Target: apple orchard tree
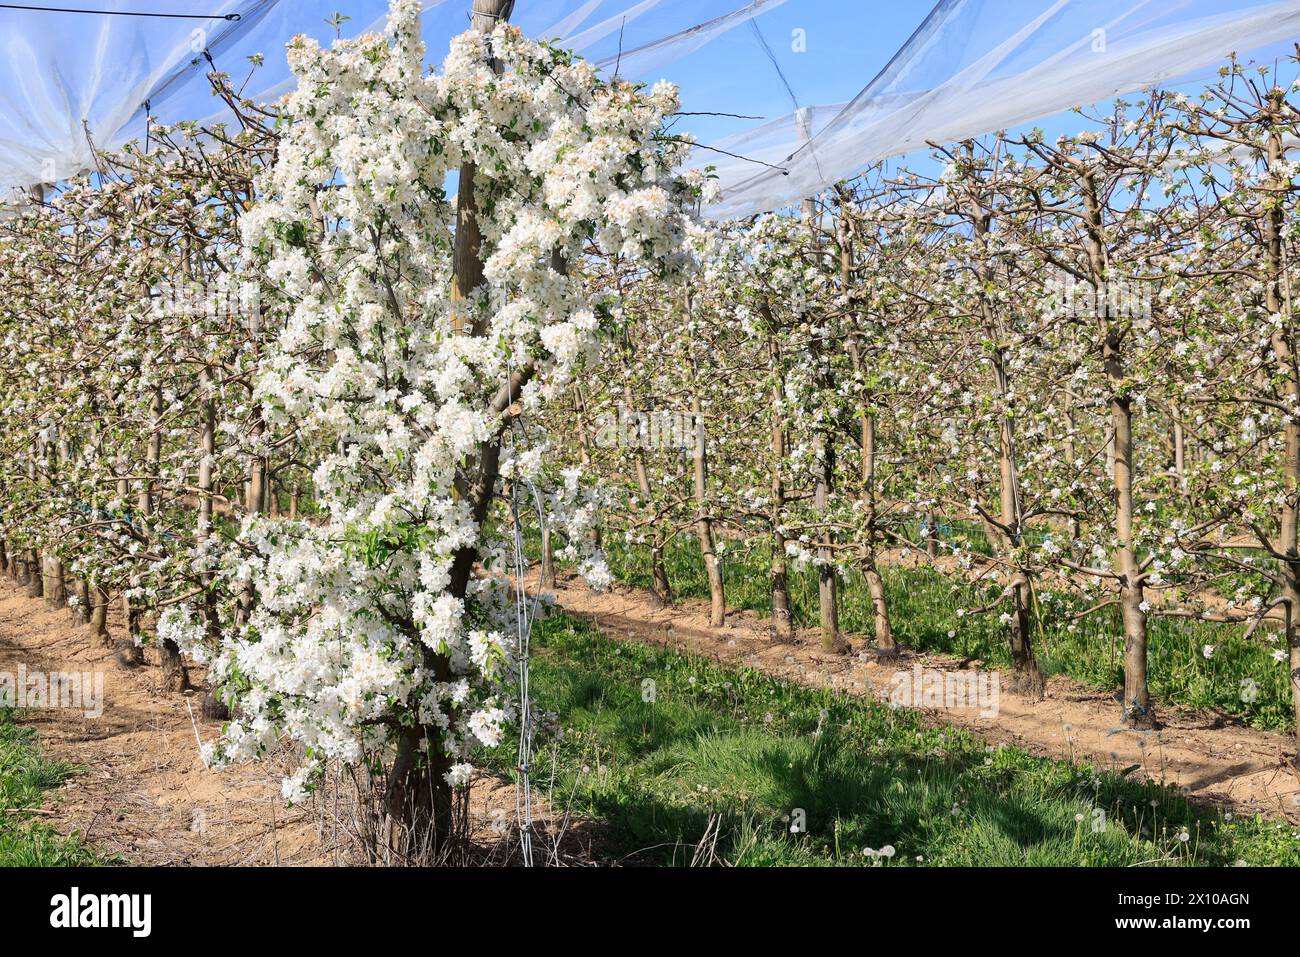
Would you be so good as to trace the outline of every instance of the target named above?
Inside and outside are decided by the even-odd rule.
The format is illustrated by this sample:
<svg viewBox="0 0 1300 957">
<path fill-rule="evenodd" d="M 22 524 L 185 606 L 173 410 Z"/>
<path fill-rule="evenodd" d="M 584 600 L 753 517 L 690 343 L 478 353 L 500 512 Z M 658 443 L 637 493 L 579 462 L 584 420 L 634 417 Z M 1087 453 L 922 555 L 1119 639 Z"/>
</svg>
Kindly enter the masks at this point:
<svg viewBox="0 0 1300 957">
<path fill-rule="evenodd" d="M 394 0 L 386 33 L 321 47 L 301 37 L 288 50 L 298 86 L 288 99 L 278 158 L 262 184 L 263 196 L 242 221 L 243 242 L 268 279 L 279 336 L 263 356 L 256 391 L 272 428 L 293 428 L 320 453 L 312 480 L 323 516 L 316 522 L 247 517 L 225 574 L 257 591 L 250 617 L 213 646 L 187 609 L 170 612 L 162 630 L 200 658 L 210 658 L 237 714 L 210 756 L 225 761 L 260 756 L 288 734 L 305 758 L 283 787 L 287 798 L 301 801 L 331 762 L 369 773 L 391 848 L 414 857 L 443 853 L 454 827 L 456 790 L 468 784 L 472 749 L 497 744 L 516 710 L 509 691 L 517 639 L 505 555 L 492 507 L 503 481 L 542 479 L 542 455 L 512 426 L 568 386 L 575 361 L 590 353 L 612 303 L 582 280 L 584 256 L 613 253 L 663 273 L 682 268 L 685 209 L 699 200 L 706 182 L 672 172 L 689 144 L 664 133 L 664 121 L 679 108 L 675 88 L 602 81 L 592 65 L 526 38 L 505 22 L 457 37 L 440 72 L 425 71 L 417 0 Z M 593 577 L 608 577 L 599 556 L 590 553 L 581 564 Z M 459 175 L 460 205 L 446 193 L 451 175 Z"/>
</svg>

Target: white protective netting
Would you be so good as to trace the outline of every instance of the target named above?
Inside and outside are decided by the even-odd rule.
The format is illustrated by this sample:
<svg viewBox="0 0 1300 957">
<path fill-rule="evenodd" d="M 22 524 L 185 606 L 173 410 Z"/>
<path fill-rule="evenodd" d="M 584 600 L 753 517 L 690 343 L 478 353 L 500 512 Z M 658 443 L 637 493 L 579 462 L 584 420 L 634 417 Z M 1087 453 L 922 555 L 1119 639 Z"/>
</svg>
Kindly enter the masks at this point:
<svg viewBox="0 0 1300 957">
<path fill-rule="evenodd" d="M 804 108 L 713 144 L 748 158 L 744 160 L 707 155 L 696 159 L 717 166 L 725 191 L 724 201 L 709 212 L 717 217 L 739 216 L 783 206 L 889 157 L 907 154 L 934 142 L 958 141 L 1148 86 L 1168 82 L 1222 62 L 1229 52 L 1256 53 L 1270 45 L 1300 38 L 1300 1 L 1280 0 L 942 0 L 895 58 L 850 102 L 840 106 Z M 781 168 L 755 167 L 755 158 Z"/>
<path fill-rule="evenodd" d="M 723 202 L 706 212 L 715 217 L 742 216 L 787 205 L 888 157 L 1010 126 L 1155 83 L 1167 82 L 1219 64 L 1230 51 L 1248 55 L 1300 37 L 1300 0 L 942 0 L 932 11 L 899 3 L 889 12 L 913 34 L 891 59 L 880 54 L 884 27 L 880 3 L 819 0 L 518 0 L 511 20 L 531 36 L 555 40 L 626 78 L 653 81 L 662 77 L 681 83 L 685 110 L 694 114 L 731 113 L 742 117 L 683 116 L 679 129 L 701 133 L 692 163 L 716 166 L 724 191 Z M 92 166 L 92 149 L 145 139 L 148 115 L 166 123 L 186 119 L 213 122 L 223 118 L 205 77 L 213 66 L 231 75 L 253 98 L 272 99 L 291 88 L 282 46 L 297 32 L 323 40 L 383 27 L 387 0 L 71 0 L 50 6 L 84 6 L 100 15 L 0 8 L 0 186 L 55 182 Z M 471 0 L 426 0 L 424 28 L 431 63 L 441 60 L 450 38 L 467 27 Z M 822 32 L 800 60 L 789 48 L 790 27 Z M 167 12 L 181 17 L 110 16 L 106 13 Z M 264 53 L 266 63 L 250 75 L 249 54 Z M 325 22 L 338 9 L 350 19 L 337 26 Z"/>
<path fill-rule="evenodd" d="M 265 64 L 253 72 L 243 92 L 251 98 L 274 99 L 293 86 L 282 50 L 289 39 L 300 32 L 325 42 L 337 34 L 349 36 L 385 25 L 387 0 L 72 0 L 45 5 L 95 9 L 103 14 L 0 7 L 0 185 L 15 186 L 53 182 L 92 167 L 93 145 L 103 148 L 145 138 L 149 114 L 164 123 L 185 120 L 211 122 L 223 118 L 205 76 L 214 66 L 241 83 L 250 74 L 249 54 L 264 53 Z M 637 76 L 690 51 L 727 29 L 787 0 L 522 0 L 512 20 L 531 35 L 556 40 L 599 61 L 618 62 L 620 49 Z M 426 0 L 424 31 L 432 62 L 441 61 L 451 37 L 467 28 L 471 0 Z M 337 26 L 326 22 L 337 10 L 349 18 Z M 168 17 L 126 15 L 167 11 Z"/>
</svg>

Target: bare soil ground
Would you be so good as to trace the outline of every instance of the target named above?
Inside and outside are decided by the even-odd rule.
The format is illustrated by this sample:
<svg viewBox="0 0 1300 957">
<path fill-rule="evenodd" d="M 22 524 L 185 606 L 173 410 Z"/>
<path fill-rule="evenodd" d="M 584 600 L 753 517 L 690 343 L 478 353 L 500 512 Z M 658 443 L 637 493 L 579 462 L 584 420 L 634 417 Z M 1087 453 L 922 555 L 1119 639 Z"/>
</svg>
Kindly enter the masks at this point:
<svg viewBox="0 0 1300 957">
<path fill-rule="evenodd" d="M 343 806 L 324 795 L 316 807 L 288 808 L 280 795 L 280 779 L 292 762 L 288 749 L 262 762 L 209 770 L 200 759 L 198 741 L 216 738 L 222 725 L 202 718 L 198 691 L 181 695 L 160 692 L 160 674 L 154 651 L 145 666 L 125 669 L 67 609 L 55 609 L 6 578 L 0 578 L 0 671 L 15 673 L 21 664 L 30 672 L 102 672 L 104 714 L 93 718 L 78 710 L 51 709 L 23 711 L 22 720 L 35 726 L 45 755 L 74 764 L 81 770 L 48 796 L 40 817 L 65 835 L 77 831 L 93 847 L 133 865 L 320 865 L 357 863 L 333 808 Z M 479 775 L 470 792 L 470 817 L 475 854 L 487 862 L 506 863 L 517 860 L 517 844 L 508 826 L 515 820 L 515 785 L 488 775 Z M 539 835 L 535 860 L 571 864 L 589 863 L 593 857 L 591 829 L 581 822 L 553 818 L 544 800 L 533 799 Z M 203 669 L 191 666 L 191 682 L 203 688 Z M 114 634 L 124 634 L 119 622 L 109 618 Z"/>
<path fill-rule="evenodd" d="M 1085 760 L 1101 767 L 1122 771 L 1137 766 L 1133 774 L 1176 787 L 1193 800 L 1237 813 L 1256 813 L 1300 823 L 1300 775 L 1295 768 L 1295 739 L 1246 727 L 1229 715 L 1192 711 L 1157 702 L 1157 713 L 1163 726 L 1158 731 L 1136 732 L 1119 727 L 1119 706 L 1114 696 L 1058 675 L 1050 679 L 1045 700 L 1033 701 L 1012 691 L 1011 675 L 999 672 L 1000 698 L 997 714 L 984 718 L 977 710 L 921 709 L 929 721 L 965 728 L 993 744 L 1013 744 L 1040 755 Z M 830 655 L 819 650 L 816 630 L 801 634 L 796 645 L 773 641 L 767 621 L 747 611 L 729 611 L 723 629 L 709 626 L 707 601 L 691 600 L 672 608 L 655 608 L 647 592 L 618 585 L 598 594 L 573 575 L 562 575 L 555 590 L 558 604 L 569 612 L 593 620 L 609 637 L 668 646 L 733 666 L 747 666 L 780 678 L 885 700 L 895 672 L 920 667 L 948 672 L 980 665 L 943 656 L 905 652 L 896 659 L 876 659 L 857 641 L 853 655 Z"/>
</svg>

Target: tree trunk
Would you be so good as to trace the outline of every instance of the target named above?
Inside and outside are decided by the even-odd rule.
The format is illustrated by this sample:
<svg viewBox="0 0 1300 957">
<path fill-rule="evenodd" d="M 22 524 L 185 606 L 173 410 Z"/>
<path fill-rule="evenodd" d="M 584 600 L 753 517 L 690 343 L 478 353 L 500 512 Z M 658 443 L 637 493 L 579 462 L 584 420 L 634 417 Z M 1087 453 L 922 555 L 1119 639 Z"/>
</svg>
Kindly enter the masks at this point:
<svg viewBox="0 0 1300 957">
<path fill-rule="evenodd" d="M 981 257 L 978 268 L 980 280 L 979 302 L 985 333 L 990 343 L 994 392 L 1003 405 L 1000 417 L 998 446 L 1000 527 L 994 530 L 995 543 L 1008 567 L 1015 569 L 1010 586 L 1011 611 L 1008 626 L 1008 640 L 1016 682 L 1022 692 L 1033 700 L 1042 699 L 1044 691 L 1044 681 L 1034 655 L 1030 625 L 1030 579 L 1015 557 L 1023 532 L 1014 417 L 1009 406 L 1010 384 L 1002 324 L 985 292 L 993 283 L 994 278 L 987 250 L 988 236 L 992 227 L 991 215 L 978 203 L 973 202 L 970 212 Z"/>
<path fill-rule="evenodd" d="M 133 666 L 145 663 L 143 652 L 137 643 L 138 634 L 135 630 L 138 620 L 128 595 L 124 592 L 120 595 L 120 604 L 127 633 L 126 637 L 114 643 L 117 659 L 126 666 Z M 117 481 L 117 491 L 119 499 L 126 503 L 130 492 L 129 482 L 124 476 Z M 119 463 L 119 476 L 125 471 L 124 463 Z"/>
<path fill-rule="evenodd" d="M 863 487 L 868 502 L 867 559 L 863 571 L 872 601 L 876 650 L 888 655 L 898 655 L 899 646 L 893 633 L 885 586 L 876 561 L 877 548 L 876 457 L 875 417 L 869 413 L 862 415 Z"/>
<path fill-rule="evenodd" d="M 863 568 L 864 577 L 867 583 L 872 604 L 875 639 L 875 648 L 884 654 L 895 655 L 899 653 L 899 647 L 893 633 L 886 592 L 883 579 L 873 561 L 871 564 Z"/>
<path fill-rule="evenodd" d="M 861 449 L 860 498 L 866 517 L 862 546 L 863 551 L 862 570 L 871 597 L 876 650 L 884 655 L 895 656 L 899 649 L 893 633 L 885 587 L 878 569 L 879 519 L 876 484 L 876 423 L 873 407 L 874 395 L 868 390 L 861 396 L 863 403 L 859 413 L 859 438 Z M 840 285 L 846 303 L 853 304 L 853 251 L 850 221 L 841 195 L 841 210 L 837 232 L 840 246 Z M 861 389 L 866 380 L 866 362 L 855 310 L 853 331 L 848 340 L 848 348 L 853 370 Z"/>
<path fill-rule="evenodd" d="M 268 464 L 265 458 L 258 456 L 250 456 L 245 484 L 244 510 L 250 514 L 261 514 L 266 510 L 267 490 L 267 474 Z M 236 622 L 240 625 L 247 624 L 252 612 L 256 596 L 256 586 L 250 581 L 237 598 Z M 264 424 L 259 421 L 254 427 L 254 431 L 260 434 L 264 429 Z"/>
<path fill-rule="evenodd" d="M 1125 672 L 1121 718 L 1128 727 L 1148 730 L 1157 726 L 1148 686 L 1147 619 L 1144 596 L 1144 581 L 1133 546 L 1134 505 L 1133 490 L 1132 404 L 1128 395 L 1120 323 L 1112 322 L 1104 292 L 1108 278 L 1101 208 L 1092 176 L 1086 172 L 1079 177 L 1087 218 L 1087 249 L 1097 311 L 1104 369 L 1111 391 L 1110 406 L 1111 426 L 1109 443 L 1114 493 L 1116 547 L 1111 567 L 1118 580 L 1118 597 L 1125 636 Z"/>
<path fill-rule="evenodd" d="M 770 519 L 771 527 L 771 542 L 770 583 L 773 636 L 778 641 L 793 641 L 796 632 L 789 590 L 786 551 L 786 537 L 783 530 L 785 518 L 785 496 L 784 473 L 786 454 L 786 426 L 783 409 L 784 397 L 781 354 L 770 309 L 764 304 L 763 313 L 769 324 L 769 370 L 773 378 L 771 390 L 771 446 L 772 450 Z"/>
<path fill-rule="evenodd" d="M 405 843 L 408 858 L 414 863 L 436 863 L 444 861 L 460 840 L 454 792 L 446 776 L 450 763 L 444 744 L 444 730 L 434 724 L 409 728 L 399 740 L 397 754 L 388 774 L 385 796 L 386 808 L 394 832 L 388 843 L 396 851 Z M 457 221 L 454 251 L 453 300 L 465 303 L 485 280 L 480 252 L 482 238 L 477 216 L 473 163 L 461 167 L 458 186 Z M 485 519 L 498 476 L 501 440 L 497 436 L 483 445 L 476 456 L 464 465 L 457 480 L 457 494 L 470 505 L 474 523 L 480 527 Z M 514 0 L 474 0 L 470 28 L 489 34 L 510 12 Z M 479 558 L 475 547 L 458 550 L 452 562 L 450 593 L 462 599 L 467 592 L 475 561 Z M 425 661 L 439 682 L 451 680 L 448 658 L 428 651 Z M 453 329 L 458 335 L 466 332 L 462 314 L 453 315 Z M 513 378 L 506 386 L 507 406 L 516 396 Z M 480 322 L 474 322 L 469 332 L 481 336 Z"/>
<path fill-rule="evenodd" d="M 143 516 L 152 517 L 156 511 L 158 503 L 156 483 L 159 477 L 161 462 L 163 401 L 161 390 L 155 389 L 151 399 L 150 409 L 153 425 L 147 451 L 147 477 L 140 484 L 138 507 Z M 190 687 L 187 670 L 183 662 L 180 650 L 174 641 L 165 638 L 160 644 L 161 686 L 164 691 L 181 693 Z M 139 613 L 136 609 L 131 632 L 133 636 L 140 633 Z"/>
<path fill-rule="evenodd" d="M 91 612 L 90 608 L 91 594 L 91 588 L 88 579 L 84 578 L 75 579 L 74 591 L 77 598 L 77 603 L 75 613 L 78 620 L 84 624 L 89 622 Z"/>
<path fill-rule="evenodd" d="M 1178 491 L 1186 492 L 1188 488 L 1186 469 L 1185 434 L 1181 410 L 1176 407 L 1173 410 L 1173 418 L 1174 476 Z"/>
<path fill-rule="evenodd" d="M 47 554 L 44 558 L 44 565 L 43 574 L 45 579 L 43 591 L 46 602 L 53 608 L 64 608 L 67 603 L 67 591 L 62 562 L 57 557 Z"/>
<path fill-rule="evenodd" d="M 112 642 L 107 625 L 109 598 L 108 592 L 96 584 L 91 587 L 92 601 L 92 607 L 89 625 L 92 635 L 105 645 L 111 647 Z"/>
<path fill-rule="evenodd" d="M 1300 767 L 1300 497 L 1300 424 L 1292 416 L 1284 419 L 1285 450 L 1283 463 L 1284 499 L 1278 518 L 1279 529 L 1274 551 L 1286 557 L 1279 560 L 1281 595 L 1286 607 L 1286 638 L 1288 646 L 1294 734 L 1297 744 L 1296 764 Z M 1289 313 L 1289 297 L 1282 295 L 1284 217 L 1282 205 L 1279 201 L 1272 204 L 1265 216 L 1264 227 L 1266 280 L 1265 289 L 1265 307 L 1270 315 L 1288 313 L 1271 336 L 1271 346 L 1279 369 L 1286 373 L 1281 387 L 1283 401 L 1293 408 L 1300 400 L 1300 370 L 1291 331 L 1293 318 Z M 1268 164 L 1270 171 L 1276 170 L 1285 158 L 1281 133 L 1275 129 L 1270 132 L 1268 147 Z M 1272 98 L 1274 111 L 1280 109 L 1279 97 Z"/>
<path fill-rule="evenodd" d="M 28 584 L 28 596 L 34 598 L 42 598 L 44 591 L 44 585 L 42 569 L 42 559 L 38 550 L 34 548 L 29 550 L 27 564 Z"/>
<path fill-rule="evenodd" d="M 589 472 L 593 467 L 592 444 L 586 417 L 585 403 L 580 387 L 574 385 L 575 409 L 577 414 L 580 460 L 582 467 Z M 590 533 L 592 545 L 597 549 L 602 548 L 602 532 L 600 523 L 594 523 Z"/>
<path fill-rule="evenodd" d="M 557 585 L 553 549 L 553 533 L 548 523 L 543 522 L 541 533 L 541 562 L 539 578 L 539 588 L 549 591 L 553 591 Z"/>
<path fill-rule="evenodd" d="M 842 653 L 845 649 L 845 643 L 840 633 L 838 619 L 837 580 L 829 530 L 824 530 L 822 540 L 817 550 L 817 566 L 819 589 L 819 614 L 822 650 L 833 653 Z M 819 447 L 817 451 L 817 476 L 814 497 L 815 510 L 819 516 L 827 515 L 834 466 L 833 459 L 833 449 L 825 433 L 819 437 Z"/>
<path fill-rule="evenodd" d="M 673 604 L 674 596 L 664 563 L 665 538 L 656 520 L 650 527 L 650 553 L 653 603 L 660 607 L 668 607 Z M 634 468 L 639 492 L 647 508 L 653 509 L 652 502 L 652 491 L 649 479 L 644 450 L 638 441 L 634 456 Z M 630 387 L 624 386 L 624 403 L 628 410 L 634 409 Z"/>
<path fill-rule="evenodd" d="M 200 444 L 201 456 L 198 471 L 199 505 L 196 540 L 204 550 L 205 562 L 208 558 L 206 547 L 213 537 L 216 445 L 216 427 L 215 382 L 212 368 L 208 365 L 201 372 L 201 386 L 205 396 Z M 216 600 L 214 575 L 205 568 L 200 574 L 203 593 L 201 612 L 207 639 L 215 643 L 220 635 L 220 623 Z M 229 720 L 229 709 L 221 698 L 218 687 L 212 683 L 202 699 L 202 710 L 205 717 L 214 720 Z"/>
<path fill-rule="evenodd" d="M 708 467 L 706 434 L 703 421 L 702 406 L 698 386 L 694 390 L 691 407 L 696 429 L 696 439 L 694 453 L 693 472 L 696 513 L 695 527 L 709 583 L 711 601 L 710 608 L 710 626 L 716 628 L 724 626 L 726 608 L 723 578 L 716 553 L 712 522 L 709 516 L 707 496 Z M 687 298 L 689 315 L 689 292 Z"/>
</svg>

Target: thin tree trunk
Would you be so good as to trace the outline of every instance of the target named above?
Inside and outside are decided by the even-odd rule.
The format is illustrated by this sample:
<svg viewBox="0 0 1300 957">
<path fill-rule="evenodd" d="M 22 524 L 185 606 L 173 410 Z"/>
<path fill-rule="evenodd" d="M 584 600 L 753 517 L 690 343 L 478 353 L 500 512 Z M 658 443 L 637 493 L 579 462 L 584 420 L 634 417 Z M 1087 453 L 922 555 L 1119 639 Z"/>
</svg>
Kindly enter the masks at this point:
<svg viewBox="0 0 1300 957">
<path fill-rule="evenodd" d="M 1015 437 L 1015 420 L 1009 406 L 1010 384 L 1002 325 L 985 291 L 991 287 L 994 279 L 988 256 L 988 237 L 992 227 L 991 216 L 979 203 L 972 202 L 971 215 L 977 244 L 981 254 L 979 266 L 980 288 L 979 301 L 986 337 L 990 340 L 994 391 L 1003 405 L 999 429 L 999 500 L 1001 529 L 995 529 L 994 537 L 1004 560 L 1014 571 L 1010 585 L 1011 610 L 1008 625 L 1008 641 L 1016 680 L 1020 690 L 1032 700 L 1042 699 L 1044 691 L 1044 681 L 1034 654 L 1030 622 L 1030 579 L 1015 557 L 1023 531 Z"/>
<path fill-rule="evenodd" d="M 549 523 L 543 522 L 541 533 L 541 564 L 539 578 L 539 588 L 550 591 L 556 588 L 556 575 L 553 551 L 553 534 Z"/>
<path fill-rule="evenodd" d="M 1064 444 L 1066 459 L 1070 469 L 1075 468 L 1076 452 L 1074 437 L 1076 422 L 1074 407 L 1077 398 L 1073 392 L 1065 390 L 1063 405 L 1066 429 Z M 1080 522 L 1077 515 L 1071 514 L 1068 519 L 1067 525 L 1071 541 L 1077 541 L 1081 532 Z"/>
<path fill-rule="evenodd" d="M 127 634 L 125 638 L 118 641 L 115 646 L 117 650 L 116 657 L 122 663 L 128 666 L 133 666 L 145 663 L 143 652 L 138 643 L 138 619 L 129 596 L 124 589 L 120 597 L 120 603 Z M 118 498 L 125 503 L 129 495 L 129 481 L 124 477 L 118 479 L 117 486 Z M 124 465 L 119 472 L 119 476 L 125 470 Z"/>
<path fill-rule="evenodd" d="M 1156 721 L 1148 686 L 1147 620 L 1144 595 L 1144 581 L 1133 545 L 1134 506 L 1133 491 L 1132 403 L 1128 396 L 1120 325 L 1111 320 L 1103 291 L 1109 277 L 1104 245 L 1102 213 L 1093 177 L 1085 171 L 1079 178 L 1087 217 L 1087 251 L 1098 311 L 1104 369 L 1111 391 L 1110 407 L 1111 425 L 1110 445 L 1114 494 L 1116 546 L 1111 567 L 1118 580 L 1118 597 L 1125 636 L 1125 672 L 1121 718 L 1130 727 L 1144 729 L 1155 728 Z"/>
<path fill-rule="evenodd" d="M 839 630 L 837 584 L 833 550 L 830 546 L 830 532 L 824 529 L 822 539 L 817 549 L 817 565 L 819 589 L 819 616 L 821 632 L 821 645 L 824 651 L 839 653 L 844 650 L 844 643 Z M 826 434 L 819 436 L 819 446 L 816 453 L 817 475 L 814 496 L 815 510 L 819 516 L 826 516 L 829 508 L 829 497 L 833 479 L 833 449 Z"/>
<path fill-rule="evenodd" d="M 585 401 L 580 388 L 574 385 L 575 409 L 577 413 L 580 460 L 584 470 L 590 471 L 593 465 L 592 442 L 587 422 Z M 600 523 L 594 523 L 590 533 L 593 547 L 598 549 L 602 547 L 602 531 Z"/>
<path fill-rule="evenodd" d="M 247 477 L 245 483 L 245 511 L 250 514 L 260 514 L 265 511 L 266 501 L 266 484 L 267 464 L 265 459 L 259 456 L 253 456 L 249 459 Z M 256 586 L 250 580 L 237 598 L 237 624 L 242 625 L 246 624 L 251 616 L 256 596 Z M 261 431 L 260 422 L 255 431 Z"/>
<path fill-rule="evenodd" d="M 140 483 L 138 507 L 142 515 L 148 518 L 155 514 L 158 504 L 158 488 L 154 483 L 159 480 L 161 461 L 163 400 L 160 388 L 155 390 L 151 398 L 150 410 L 152 422 L 152 430 L 147 449 L 146 477 Z M 183 662 L 179 647 L 170 638 L 160 642 L 161 685 L 164 691 L 181 692 L 190 688 L 187 670 Z M 135 610 L 136 619 L 133 634 L 139 633 L 139 611 Z"/>
<path fill-rule="evenodd" d="M 713 525 L 708 506 L 708 452 L 698 372 L 692 355 L 692 385 L 691 408 L 695 430 L 695 441 L 693 463 L 693 490 L 696 508 L 695 528 L 710 588 L 710 626 L 716 628 L 724 626 L 726 609 L 723 577 L 716 551 Z M 684 317 L 689 321 L 693 304 L 689 285 L 684 292 Z"/>
<path fill-rule="evenodd" d="M 841 654 L 846 648 L 839 629 L 837 580 L 830 529 L 824 529 L 816 553 L 816 565 L 818 574 L 819 616 L 822 650 Z M 816 453 L 816 481 L 814 495 L 814 505 L 817 515 L 825 517 L 828 511 L 834 471 L 834 449 L 828 429 L 818 430 Z M 819 217 L 816 200 L 807 197 L 802 203 L 802 217 L 809 230 L 813 254 L 820 254 L 821 240 L 818 221 Z M 804 142 L 809 139 L 809 130 L 802 124 L 799 132 Z M 820 353 L 824 348 L 824 344 L 814 341 L 813 348 Z"/>
<path fill-rule="evenodd" d="M 45 575 L 44 592 L 47 603 L 54 608 L 64 608 L 67 604 L 68 593 L 63 564 L 60 558 L 54 554 L 47 554 L 45 558 L 44 577 Z M 51 442 L 48 447 L 48 473 L 52 485 L 66 458 L 65 440 L 60 437 L 57 441 Z"/>
<path fill-rule="evenodd" d="M 783 410 L 784 396 L 781 353 L 770 308 L 765 303 L 762 308 L 769 327 L 769 369 L 772 377 L 771 396 L 771 444 L 772 452 L 770 500 L 771 548 L 770 583 L 773 635 L 777 641 L 793 641 L 796 632 L 789 590 L 786 551 L 787 540 L 784 531 L 786 497 L 784 479 L 786 452 L 786 424 Z"/>
<path fill-rule="evenodd" d="M 1132 727 L 1149 728 L 1156 726 L 1149 693 L 1147 673 L 1147 617 L 1144 608 L 1143 581 L 1133 546 L 1132 449 L 1132 407 L 1127 397 L 1117 394 L 1112 397 L 1111 410 L 1115 440 L 1116 535 L 1117 546 L 1113 568 L 1120 577 L 1120 604 L 1125 634 L 1125 681 L 1123 705 L 1125 721 Z M 1115 384 L 1122 379 L 1123 373 L 1118 351 L 1107 338 L 1106 357 L 1109 378 Z"/>
<path fill-rule="evenodd" d="M 1273 551 L 1286 557 L 1278 562 L 1282 596 L 1286 608 L 1286 638 L 1288 646 L 1294 734 L 1297 742 L 1296 764 L 1300 766 L 1300 498 L 1300 422 L 1285 416 L 1283 475 L 1285 496 L 1278 516 L 1279 528 Z M 1266 214 L 1264 224 L 1266 282 L 1265 307 L 1270 315 L 1288 313 L 1271 336 L 1271 346 L 1279 369 L 1285 372 L 1285 380 L 1281 386 L 1284 402 L 1293 407 L 1300 402 L 1300 374 L 1294 342 L 1290 334 L 1292 318 L 1289 314 L 1289 297 L 1282 294 L 1284 220 L 1282 204 L 1275 201 Z M 1269 134 L 1268 163 L 1270 171 L 1276 170 L 1285 158 L 1281 134 L 1275 127 Z M 1281 109 L 1280 97 L 1274 96 L 1271 101 L 1275 113 Z"/>
<path fill-rule="evenodd" d="M 1175 406 L 1173 410 L 1173 419 L 1174 477 L 1179 491 L 1186 492 L 1188 487 L 1186 468 L 1185 433 L 1181 410 Z"/>
<path fill-rule="evenodd" d="M 207 548 L 214 534 L 214 503 L 216 447 L 216 414 L 214 374 L 210 365 L 201 370 L 201 383 L 204 399 L 200 448 L 201 455 L 198 471 L 199 506 L 196 540 L 207 555 Z M 202 573 L 201 583 L 203 591 L 202 616 L 207 640 L 215 642 L 220 636 L 220 626 L 213 574 L 205 569 Z M 216 686 L 211 685 L 203 698 L 201 705 L 204 716 L 212 720 L 229 720 L 230 713 Z"/>
<path fill-rule="evenodd" d="M 877 549 L 876 452 L 875 417 L 867 412 L 861 419 L 863 463 L 863 488 L 868 501 L 867 560 L 864 564 L 863 571 L 872 601 L 876 649 L 884 654 L 895 655 L 900 649 L 893 633 L 885 586 L 877 564 Z"/>
<path fill-rule="evenodd" d="M 861 566 L 871 599 L 876 650 L 887 656 L 897 655 L 899 648 L 893 632 L 885 586 L 878 568 L 878 551 L 880 542 L 878 534 L 879 516 L 876 483 L 876 421 L 871 406 L 872 395 L 868 394 L 859 415 L 860 443 L 861 447 L 860 498 L 864 508 L 866 519 L 862 545 L 863 555 Z M 842 204 L 838 231 L 840 250 L 840 276 L 841 290 L 846 302 L 852 304 L 853 254 L 851 226 Z M 855 315 L 854 330 L 848 341 L 848 349 L 854 372 L 860 383 L 865 382 L 866 363 Z"/>
<path fill-rule="evenodd" d="M 664 562 L 665 537 L 657 521 L 650 526 L 650 553 L 652 584 L 652 599 L 659 607 L 667 607 L 673 605 L 674 597 Z M 645 456 L 645 451 L 638 441 L 634 456 L 634 468 L 639 492 L 647 507 L 652 508 L 652 493 Z M 627 409 L 631 410 L 633 406 L 630 387 L 625 384 L 624 391 L 624 402 Z"/>
<path fill-rule="evenodd" d="M 27 593 L 29 597 L 38 598 L 42 597 L 44 588 L 42 559 L 38 550 L 34 547 L 27 549 L 26 562 L 27 584 Z M 34 485 L 37 480 L 37 462 L 43 453 L 39 442 L 33 442 L 27 464 L 27 470 L 29 479 Z"/>
</svg>

